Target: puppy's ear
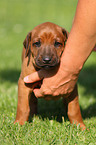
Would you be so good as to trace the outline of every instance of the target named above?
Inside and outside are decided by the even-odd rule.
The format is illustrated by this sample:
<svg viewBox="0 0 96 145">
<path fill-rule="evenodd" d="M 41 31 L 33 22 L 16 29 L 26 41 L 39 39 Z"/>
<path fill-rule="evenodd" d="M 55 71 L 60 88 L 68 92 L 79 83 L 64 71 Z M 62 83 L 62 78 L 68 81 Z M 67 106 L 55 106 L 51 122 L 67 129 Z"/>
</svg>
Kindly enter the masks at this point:
<svg viewBox="0 0 96 145">
<path fill-rule="evenodd" d="M 65 42 L 68 38 L 69 32 L 67 31 L 63 28 L 62 27 L 62 32 L 64 36 L 64 40 Z"/>
<path fill-rule="evenodd" d="M 25 39 L 23 43 L 25 49 L 26 49 L 25 56 L 26 58 L 31 50 L 30 46 L 31 48 L 31 38 L 32 32 L 29 32 Z"/>
</svg>

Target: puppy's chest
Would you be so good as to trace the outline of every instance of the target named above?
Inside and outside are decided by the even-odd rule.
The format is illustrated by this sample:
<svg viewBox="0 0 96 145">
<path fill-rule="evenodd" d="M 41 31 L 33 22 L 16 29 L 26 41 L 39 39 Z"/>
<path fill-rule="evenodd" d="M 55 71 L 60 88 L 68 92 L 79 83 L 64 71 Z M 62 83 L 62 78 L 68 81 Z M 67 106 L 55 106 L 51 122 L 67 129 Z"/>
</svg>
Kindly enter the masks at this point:
<svg viewBox="0 0 96 145">
<path fill-rule="evenodd" d="M 28 75 L 29 75 L 34 72 L 36 71 L 34 67 L 32 62 L 32 58 L 30 58 L 30 61 L 28 65 L 28 57 L 27 57 L 25 58 L 24 59 L 22 63 L 21 74 L 22 78 L 23 78 Z"/>
</svg>

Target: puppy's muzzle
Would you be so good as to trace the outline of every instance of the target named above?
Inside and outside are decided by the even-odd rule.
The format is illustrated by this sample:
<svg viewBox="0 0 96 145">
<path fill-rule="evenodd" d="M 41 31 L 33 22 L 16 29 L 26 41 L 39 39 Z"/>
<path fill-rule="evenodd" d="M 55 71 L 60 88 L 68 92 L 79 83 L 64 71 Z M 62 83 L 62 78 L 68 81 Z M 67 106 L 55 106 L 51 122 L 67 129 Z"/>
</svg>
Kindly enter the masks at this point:
<svg viewBox="0 0 96 145">
<path fill-rule="evenodd" d="M 59 64 L 59 60 L 58 57 L 48 55 L 44 55 L 42 56 L 38 56 L 35 61 L 35 62 L 38 67 L 47 69 L 57 66 Z"/>
</svg>

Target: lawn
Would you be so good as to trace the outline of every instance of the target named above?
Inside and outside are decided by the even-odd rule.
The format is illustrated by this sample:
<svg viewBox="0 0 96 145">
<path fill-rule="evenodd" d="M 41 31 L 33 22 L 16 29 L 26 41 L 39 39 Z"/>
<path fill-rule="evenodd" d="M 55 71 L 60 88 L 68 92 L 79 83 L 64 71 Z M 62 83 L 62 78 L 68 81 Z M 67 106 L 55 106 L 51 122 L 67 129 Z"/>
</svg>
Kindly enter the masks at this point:
<svg viewBox="0 0 96 145">
<path fill-rule="evenodd" d="M 1 0 L 0 3 L 0 144 L 3 145 L 30 145 L 28 144 L 35 145 L 92 145 L 96 145 L 96 54 L 94 51 L 91 55 L 84 66 L 83 70 L 81 71 L 80 76 L 78 82 L 79 96 L 79 100 L 82 114 L 84 122 L 88 129 L 81 131 L 79 127 L 74 126 L 70 125 L 70 123 L 64 111 L 64 107 L 62 101 L 62 99 L 58 101 L 44 101 L 43 99 L 39 99 L 38 108 L 38 115 L 33 117 L 32 121 L 29 123 L 26 122 L 25 125 L 21 126 L 18 124 L 13 124 L 16 115 L 17 101 L 17 91 L 18 85 L 17 87 L 18 79 L 20 74 L 21 66 L 21 54 L 23 45 L 22 44 L 25 38 L 27 33 L 31 30 L 37 25 L 44 22 L 48 21 L 53 22 L 65 28 L 70 32 L 75 11 L 76 10 L 77 0 L 71 1 L 73 0 L 13 0 Z"/>
</svg>

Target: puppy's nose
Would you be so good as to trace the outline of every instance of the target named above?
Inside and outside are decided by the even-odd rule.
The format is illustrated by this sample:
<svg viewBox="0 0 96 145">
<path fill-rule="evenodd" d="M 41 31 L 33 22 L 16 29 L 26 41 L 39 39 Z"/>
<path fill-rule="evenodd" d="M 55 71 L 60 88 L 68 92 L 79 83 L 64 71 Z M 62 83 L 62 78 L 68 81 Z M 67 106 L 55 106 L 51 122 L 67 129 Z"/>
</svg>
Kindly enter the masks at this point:
<svg viewBox="0 0 96 145">
<path fill-rule="evenodd" d="M 45 57 L 43 57 L 43 63 L 45 64 L 49 64 L 51 60 L 51 57 L 47 56 Z"/>
</svg>

